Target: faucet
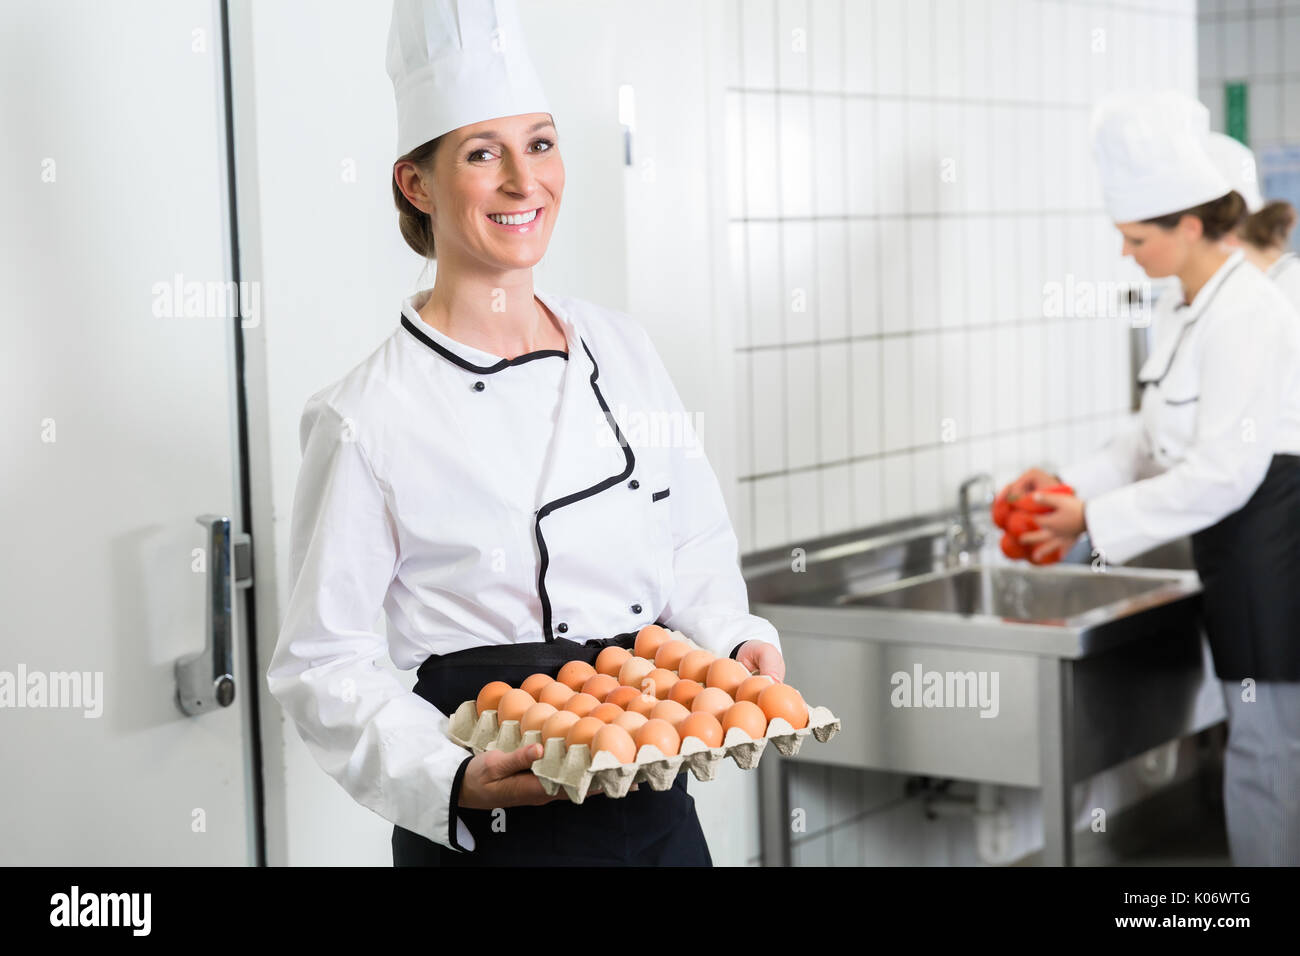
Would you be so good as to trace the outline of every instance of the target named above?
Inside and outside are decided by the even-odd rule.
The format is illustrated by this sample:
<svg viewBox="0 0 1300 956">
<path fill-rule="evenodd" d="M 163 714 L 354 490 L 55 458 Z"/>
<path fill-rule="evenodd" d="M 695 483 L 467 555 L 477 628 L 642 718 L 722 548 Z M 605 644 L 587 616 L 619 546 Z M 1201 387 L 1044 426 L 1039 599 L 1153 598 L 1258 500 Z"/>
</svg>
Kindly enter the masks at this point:
<svg viewBox="0 0 1300 956">
<path fill-rule="evenodd" d="M 972 552 L 977 553 L 984 543 L 984 533 L 976 527 L 972 516 L 970 490 L 973 485 L 980 484 L 987 486 L 987 493 L 979 500 L 982 506 L 987 507 L 992 504 L 995 493 L 992 475 L 982 472 L 969 477 L 960 484 L 958 494 L 958 522 L 951 525 L 947 536 L 946 561 L 949 566 L 969 564 Z"/>
</svg>

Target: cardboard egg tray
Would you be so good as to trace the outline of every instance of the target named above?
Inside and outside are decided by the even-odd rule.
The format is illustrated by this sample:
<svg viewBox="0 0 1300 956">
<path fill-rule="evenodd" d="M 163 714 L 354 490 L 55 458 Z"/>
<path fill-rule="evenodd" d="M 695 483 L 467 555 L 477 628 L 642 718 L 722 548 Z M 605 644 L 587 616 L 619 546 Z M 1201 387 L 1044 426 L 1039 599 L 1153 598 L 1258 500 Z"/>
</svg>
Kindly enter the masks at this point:
<svg viewBox="0 0 1300 956">
<path fill-rule="evenodd" d="M 840 728 L 840 721 L 826 707 L 810 707 L 807 727 L 797 730 L 781 717 L 770 721 L 764 737 L 755 740 L 738 727 L 728 729 L 722 746 L 711 748 L 693 736 L 682 741 L 680 754 L 669 757 L 652 745 L 642 746 L 633 763 L 621 764 L 613 754 L 604 751 L 592 758 L 588 744 L 566 748 L 563 738 L 555 737 L 545 741 L 543 756 L 531 766 L 550 796 L 562 787 L 571 801 L 580 805 L 594 786 L 607 796 L 621 799 L 634 785 L 645 781 L 656 792 L 670 788 L 677 774 L 689 769 L 701 782 L 714 779 L 720 761 L 729 755 L 741 769 L 754 769 L 769 741 L 783 757 L 797 754 L 805 738 L 811 735 L 820 743 L 828 742 Z M 476 716 L 476 701 L 468 700 L 460 705 L 450 719 L 448 733 L 452 740 L 477 754 L 489 750 L 511 751 L 526 745 L 542 743 L 540 729 L 521 733 L 518 719 L 499 724 L 495 709 Z"/>
</svg>

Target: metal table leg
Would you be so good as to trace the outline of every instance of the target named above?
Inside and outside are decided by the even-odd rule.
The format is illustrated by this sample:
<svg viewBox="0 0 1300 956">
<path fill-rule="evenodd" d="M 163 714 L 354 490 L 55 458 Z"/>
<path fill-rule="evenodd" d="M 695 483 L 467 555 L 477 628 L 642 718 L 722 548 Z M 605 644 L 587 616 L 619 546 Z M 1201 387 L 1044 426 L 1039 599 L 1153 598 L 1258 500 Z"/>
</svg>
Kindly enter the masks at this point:
<svg viewBox="0 0 1300 956">
<path fill-rule="evenodd" d="M 1051 657 L 1041 657 L 1039 664 L 1039 751 L 1044 843 L 1042 861 L 1045 866 L 1074 866 L 1072 778 L 1073 756 L 1073 735 L 1072 662 Z"/>
<path fill-rule="evenodd" d="M 758 764 L 760 843 L 762 865 L 781 867 L 789 866 L 791 857 L 786 760 L 776 753 L 774 747 L 769 747 Z"/>
</svg>

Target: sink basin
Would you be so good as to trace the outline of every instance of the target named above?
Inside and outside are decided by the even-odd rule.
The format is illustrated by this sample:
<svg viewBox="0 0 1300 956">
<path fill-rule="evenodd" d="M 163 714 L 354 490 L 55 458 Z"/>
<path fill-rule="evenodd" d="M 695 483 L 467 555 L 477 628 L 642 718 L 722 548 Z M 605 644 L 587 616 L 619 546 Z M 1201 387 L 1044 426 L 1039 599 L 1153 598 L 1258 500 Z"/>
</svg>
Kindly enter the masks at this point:
<svg viewBox="0 0 1300 956">
<path fill-rule="evenodd" d="M 964 616 L 987 615 L 1005 620 L 1061 625 L 1093 612 L 1118 615 L 1133 612 L 1135 600 L 1158 597 L 1180 587 L 1178 577 L 1086 572 L 975 565 L 950 569 L 907 579 L 860 594 L 843 594 L 833 597 L 833 604 L 901 610 L 940 612 Z"/>
</svg>

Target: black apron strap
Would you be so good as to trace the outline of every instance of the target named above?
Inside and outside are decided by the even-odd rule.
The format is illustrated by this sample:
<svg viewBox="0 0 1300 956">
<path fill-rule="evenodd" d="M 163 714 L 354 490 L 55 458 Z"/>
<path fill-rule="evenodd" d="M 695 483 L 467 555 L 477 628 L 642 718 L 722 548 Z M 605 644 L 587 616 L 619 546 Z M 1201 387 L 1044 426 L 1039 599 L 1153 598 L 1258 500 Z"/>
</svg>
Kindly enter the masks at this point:
<svg viewBox="0 0 1300 956">
<path fill-rule="evenodd" d="M 1204 620 L 1217 675 L 1221 680 L 1300 681 L 1300 455 L 1275 454 L 1263 481 L 1245 506 L 1211 527 L 1192 535 L 1193 559 L 1202 582 Z"/>
</svg>

